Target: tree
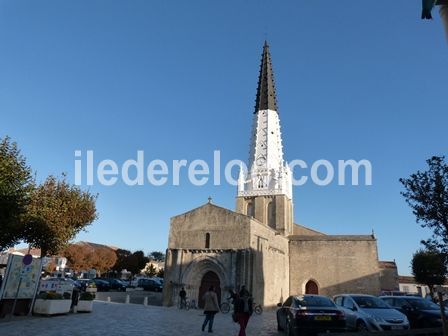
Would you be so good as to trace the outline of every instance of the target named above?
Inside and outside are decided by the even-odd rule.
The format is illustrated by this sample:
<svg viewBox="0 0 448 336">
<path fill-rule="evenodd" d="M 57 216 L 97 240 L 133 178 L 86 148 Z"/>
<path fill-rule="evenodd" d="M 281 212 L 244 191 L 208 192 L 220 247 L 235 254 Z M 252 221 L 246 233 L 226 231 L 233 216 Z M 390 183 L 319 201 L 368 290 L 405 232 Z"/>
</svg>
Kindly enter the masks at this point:
<svg viewBox="0 0 448 336">
<path fill-rule="evenodd" d="M 412 209 L 417 221 L 421 226 L 430 228 L 433 232 L 432 238 L 422 242 L 427 248 L 436 249 L 448 254 L 448 166 L 444 161 L 445 157 L 440 157 L 434 156 L 427 161 L 428 167 L 427 171 L 419 171 L 406 179 L 402 178 L 399 180 L 404 186 L 406 190 L 400 194 L 402 194 Z"/>
<path fill-rule="evenodd" d="M 165 254 L 163 252 L 157 251 L 152 251 L 148 256 L 151 260 L 159 262 L 161 262 L 165 260 Z"/>
<path fill-rule="evenodd" d="M 435 285 L 440 285 L 444 284 L 447 272 L 447 268 L 446 264 L 447 260 L 446 255 L 435 250 L 428 249 L 424 250 L 418 250 L 413 256 L 411 264 L 412 268 L 412 272 L 415 278 L 416 282 L 427 285 L 430 289 L 431 297 L 433 296 L 433 290 Z"/>
<path fill-rule="evenodd" d="M 29 194 L 33 187 L 34 181 L 33 181 L 31 168 L 27 165 L 26 160 L 18 148 L 16 143 L 11 141 L 10 137 L 6 137 L 0 140 L 0 251 L 15 245 L 22 237 L 23 229 L 23 223 L 22 218 L 26 211 L 26 207 L 29 200 Z"/>
<path fill-rule="evenodd" d="M 101 247 L 99 248 L 93 249 L 92 253 L 96 256 L 96 259 L 92 267 L 101 273 L 105 273 L 104 272 L 109 270 L 113 267 L 117 260 L 117 257 L 115 253 L 112 249 L 105 247 Z"/>
<path fill-rule="evenodd" d="M 112 269 L 117 272 L 121 272 L 122 270 L 127 269 L 127 259 L 132 253 L 128 250 L 122 249 L 118 249 L 115 251 L 117 259 L 115 264 L 113 265 Z"/>
<path fill-rule="evenodd" d="M 134 274 L 139 274 L 148 262 L 149 258 L 145 257 L 144 252 L 142 251 L 137 251 L 133 253 L 126 259 L 126 269 Z"/>
<path fill-rule="evenodd" d="M 49 176 L 44 183 L 35 188 L 31 193 L 30 203 L 27 209 L 24 232 L 24 238 L 30 245 L 41 249 L 41 256 L 45 256 L 49 254 L 56 254 L 64 248 L 68 242 L 74 238 L 76 234 L 83 230 L 94 221 L 97 217 L 95 204 L 97 196 L 81 190 L 76 186 L 69 185 L 66 181 L 64 176 L 62 180 L 58 180 L 53 176 Z"/>
<path fill-rule="evenodd" d="M 160 268 L 157 274 L 157 277 L 162 278 L 164 278 L 164 268 Z"/>
<path fill-rule="evenodd" d="M 153 276 L 157 275 L 157 271 L 154 265 L 150 262 L 148 263 L 150 264 L 145 266 L 143 273 L 150 277 L 155 277 Z"/>
</svg>

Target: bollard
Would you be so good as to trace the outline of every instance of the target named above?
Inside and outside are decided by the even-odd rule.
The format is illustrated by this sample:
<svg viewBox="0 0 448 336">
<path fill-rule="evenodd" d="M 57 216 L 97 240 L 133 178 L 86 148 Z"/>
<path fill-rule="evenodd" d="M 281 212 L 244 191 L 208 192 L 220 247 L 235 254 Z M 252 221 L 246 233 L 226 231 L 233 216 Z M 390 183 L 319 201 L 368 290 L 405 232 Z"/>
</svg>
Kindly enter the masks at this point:
<svg viewBox="0 0 448 336">
<path fill-rule="evenodd" d="M 107 302 L 111 302 L 111 299 L 109 295 L 107 298 Z"/>
<path fill-rule="evenodd" d="M 125 303 L 128 304 L 130 303 L 130 298 L 129 293 L 127 296 L 126 294 L 126 299 Z"/>
<path fill-rule="evenodd" d="M 144 297 L 143 305 L 146 306 L 148 305 L 148 297 Z"/>
</svg>

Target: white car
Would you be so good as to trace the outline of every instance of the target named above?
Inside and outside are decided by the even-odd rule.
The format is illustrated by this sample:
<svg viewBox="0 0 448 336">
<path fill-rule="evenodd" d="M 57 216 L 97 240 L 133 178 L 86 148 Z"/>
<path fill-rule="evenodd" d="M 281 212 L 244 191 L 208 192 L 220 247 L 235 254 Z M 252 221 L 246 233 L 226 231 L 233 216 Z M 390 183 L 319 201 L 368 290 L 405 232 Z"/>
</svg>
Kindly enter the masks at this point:
<svg viewBox="0 0 448 336">
<path fill-rule="evenodd" d="M 333 298 L 336 305 L 342 309 L 346 315 L 347 326 L 348 328 L 360 331 L 375 331 L 398 330 L 405 330 L 409 329 L 409 322 L 406 316 L 397 310 L 393 308 L 377 297 L 363 294 L 341 294 L 343 295 L 338 295 Z"/>
</svg>

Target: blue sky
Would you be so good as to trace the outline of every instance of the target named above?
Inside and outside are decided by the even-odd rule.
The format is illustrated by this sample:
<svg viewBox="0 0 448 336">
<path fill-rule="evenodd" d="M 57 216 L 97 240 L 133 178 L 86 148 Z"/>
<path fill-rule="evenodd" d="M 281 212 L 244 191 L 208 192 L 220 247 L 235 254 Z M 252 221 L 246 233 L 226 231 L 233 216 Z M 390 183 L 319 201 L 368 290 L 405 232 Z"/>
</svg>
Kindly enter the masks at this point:
<svg viewBox="0 0 448 336">
<path fill-rule="evenodd" d="M 211 162 L 215 148 L 221 150 L 223 161 L 236 158 L 247 160 L 253 108 L 263 40 L 268 38 L 273 59 L 286 159 L 301 159 L 310 162 L 323 158 L 335 163 L 340 159 L 369 159 L 373 165 L 373 185 L 356 187 L 332 185 L 324 187 L 308 184 L 294 189 L 295 221 L 330 234 L 369 234 L 373 229 L 377 235 L 380 260 L 397 260 L 401 275 L 410 273 L 409 262 L 421 239 L 429 237 L 431 232 L 418 226 L 399 192 L 403 189 L 397 180 L 425 167 L 425 160 L 433 155 L 445 155 L 448 149 L 446 86 L 448 67 L 447 46 L 438 13 L 432 22 L 419 20 L 421 1 L 398 0 L 393 2 L 325 1 L 120 1 L 4 1 L 0 3 L 0 136 L 9 135 L 16 140 L 41 181 L 49 174 L 67 173 L 70 181 L 74 181 L 74 150 L 94 150 L 95 160 L 112 159 L 119 162 L 136 157 L 137 150 L 144 150 L 146 163 L 151 160 L 202 159 Z M 210 194 L 215 204 L 234 209 L 236 189 L 231 185 L 194 187 L 184 178 L 179 186 L 127 186 L 122 183 L 109 187 L 94 185 L 89 190 L 100 194 L 98 201 L 99 220 L 76 238 L 146 252 L 166 249 L 170 217 L 205 203 Z"/>
</svg>

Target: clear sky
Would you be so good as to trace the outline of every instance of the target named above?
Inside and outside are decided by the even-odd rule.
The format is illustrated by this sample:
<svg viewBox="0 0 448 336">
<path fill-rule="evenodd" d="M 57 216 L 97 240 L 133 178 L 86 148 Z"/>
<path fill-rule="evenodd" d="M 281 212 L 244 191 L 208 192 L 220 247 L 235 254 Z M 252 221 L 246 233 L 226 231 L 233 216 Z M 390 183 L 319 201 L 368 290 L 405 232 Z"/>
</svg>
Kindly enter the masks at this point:
<svg viewBox="0 0 448 336">
<path fill-rule="evenodd" d="M 49 174 L 67 173 L 70 181 L 74 182 L 75 150 L 94 150 L 95 163 L 107 158 L 119 162 L 136 157 L 137 150 L 144 150 L 146 164 L 152 160 L 203 159 L 211 163 L 214 149 L 221 150 L 223 161 L 236 158 L 247 160 L 255 93 L 263 42 L 266 37 L 271 45 L 286 160 L 301 159 L 310 162 L 323 158 L 334 163 L 341 159 L 369 159 L 373 166 L 373 186 L 338 186 L 336 182 L 324 187 L 308 184 L 294 189 L 295 221 L 330 234 L 368 234 L 375 230 L 381 260 L 397 260 L 400 274 L 410 274 L 409 262 L 421 239 L 429 237 L 431 232 L 419 227 L 400 193 L 402 189 L 398 179 L 425 167 L 425 160 L 433 155 L 446 155 L 448 146 L 446 127 L 448 123 L 447 92 L 448 64 L 447 46 L 437 10 L 432 21 L 420 21 L 421 0 L 409 0 L 362 2 L 353 0 L 335 1 L 213 1 L 207 0 L 173 1 L 53 0 L 29 1 L 0 0 L 0 136 L 9 135 L 17 142 L 41 181 Z M 167 243 L 170 217 L 201 205 L 212 195 L 215 204 L 234 209 L 236 188 L 231 185 L 194 187 L 184 177 L 179 186 L 126 186 L 122 182 L 110 187 L 94 184 L 89 190 L 99 194 L 98 207 L 100 218 L 76 239 L 109 244 L 132 250 L 165 250 Z"/>
</svg>

